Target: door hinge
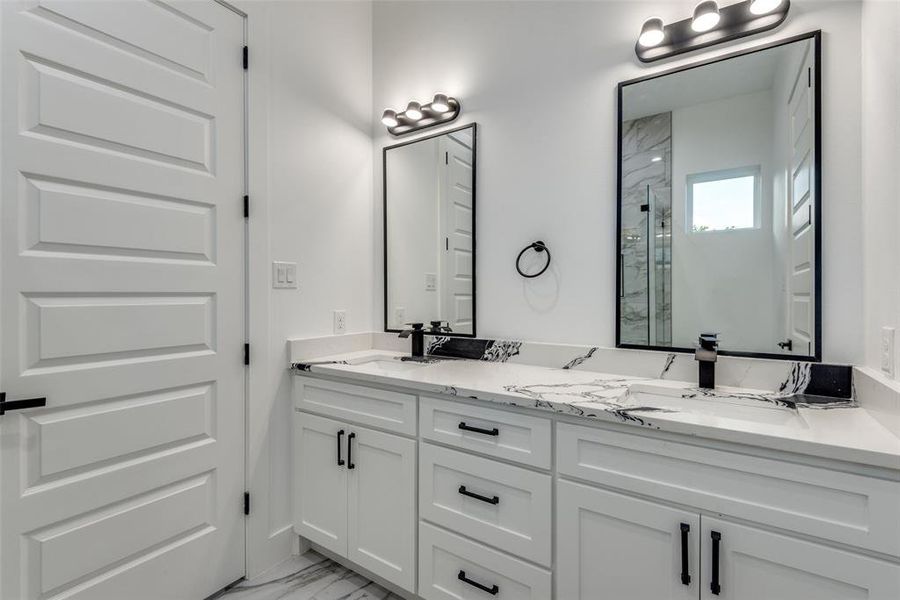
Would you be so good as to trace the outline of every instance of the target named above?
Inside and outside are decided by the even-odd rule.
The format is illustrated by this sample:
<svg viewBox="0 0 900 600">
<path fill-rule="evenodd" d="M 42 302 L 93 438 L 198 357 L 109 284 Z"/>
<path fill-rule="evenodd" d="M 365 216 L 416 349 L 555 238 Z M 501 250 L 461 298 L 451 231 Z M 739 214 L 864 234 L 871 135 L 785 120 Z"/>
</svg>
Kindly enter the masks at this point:
<svg viewBox="0 0 900 600">
<path fill-rule="evenodd" d="M 250 492 L 244 492 L 244 496 L 243 511 L 244 515 L 250 515 Z"/>
<path fill-rule="evenodd" d="M 244 195 L 243 198 L 243 214 L 244 218 L 249 218 L 249 195 Z"/>
<path fill-rule="evenodd" d="M 242 51 L 243 65 L 243 69 L 247 71 L 249 64 L 249 51 L 248 46 L 244 45 Z"/>
<path fill-rule="evenodd" d="M 245 342 L 244 347 L 244 365 L 249 367 L 250 363 L 250 344 Z"/>
<path fill-rule="evenodd" d="M 808 88 L 811 88 L 812 75 L 811 72 L 811 67 L 808 67 Z"/>
<path fill-rule="evenodd" d="M 447 152 L 445 152 L 445 165 L 448 165 L 449 163 L 449 153 Z"/>
</svg>

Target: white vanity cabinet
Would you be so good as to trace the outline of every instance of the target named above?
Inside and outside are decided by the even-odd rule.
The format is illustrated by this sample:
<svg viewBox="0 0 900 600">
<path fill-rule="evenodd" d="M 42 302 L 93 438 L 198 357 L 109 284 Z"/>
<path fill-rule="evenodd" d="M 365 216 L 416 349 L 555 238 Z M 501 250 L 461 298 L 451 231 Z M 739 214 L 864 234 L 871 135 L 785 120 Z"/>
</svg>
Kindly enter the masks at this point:
<svg viewBox="0 0 900 600">
<path fill-rule="evenodd" d="M 849 465 L 612 424 L 594 423 L 530 410 L 303 377 L 295 380 L 295 532 L 316 544 L 424 600 L 783 600 L 900 600 L 900 475 L 892 470 L 858 470 Z"/>
<path fill-rule="evenodd" d="M 296 411 L 294 427 L 294 528 L 296 533 L 406 590 L 415 591 L 416 546 L 415 541 L 416 440 L 305 412 Z M 316 382 L 316 394 L 321 393 L 323 382 Z M 298 386 L 294 394 L 303 394 L 303 386 Z"/>
</svg>

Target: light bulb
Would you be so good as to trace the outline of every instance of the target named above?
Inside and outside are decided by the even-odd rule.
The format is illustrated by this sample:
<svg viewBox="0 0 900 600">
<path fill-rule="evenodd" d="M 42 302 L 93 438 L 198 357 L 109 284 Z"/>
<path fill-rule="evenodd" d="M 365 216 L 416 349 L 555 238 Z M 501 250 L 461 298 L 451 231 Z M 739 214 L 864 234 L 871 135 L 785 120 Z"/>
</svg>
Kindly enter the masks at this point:
<svg viewBox="0 0 900 600">
<path fill-rule="evenodd" d="M 431 109 L 439 113 L 444 113 L 450 110 L 449 101 L 447 96 L 439 93 L 435 95 L 431 104 Z"/>
<path fill-rule="evenodd" d="M 749 7 L 750 12 L 755 15 L 762 15 L 771 12 L 780 6 L 783 2 L 783 0 L 753 0 Z"/>
<path fill-rule="evenodd" d="M 694 11 L 691 27 L 695 32 L 705 32 L 711 30 L 719 23 L 720 17 L 717 3 L 713 0 L 709 0 L 699 3 Z"/>
<path fill-rule="evenodd" d="M 651 18 L 643 23 L 638 42 L 642 47 L 652 47 L 657 45 L 662 42 L 665 36 L 663 29 L 663 23 L 661 19 L 657 18 Z"/>
<path fill-rule="evenodd" d="M 651 158 L 651 162 L 658 162 L 662 161 L 662 157 L 660 156 L 655 156 Z"/>
<path fill-rule="evenodd" d="M 394 127 L 398 125 L 397 116 L 395 111 L 391 109 L 386 109 L 383 113 L 381 121 L 387 127 Z"/>
<path fill-rule="evenodd" d="M 418 120 L 422 118 L 421 105 L 417 102 L 414 101 L 409 103 L 405 112 L 405 116 L 412 120 Z"/>
</svg>

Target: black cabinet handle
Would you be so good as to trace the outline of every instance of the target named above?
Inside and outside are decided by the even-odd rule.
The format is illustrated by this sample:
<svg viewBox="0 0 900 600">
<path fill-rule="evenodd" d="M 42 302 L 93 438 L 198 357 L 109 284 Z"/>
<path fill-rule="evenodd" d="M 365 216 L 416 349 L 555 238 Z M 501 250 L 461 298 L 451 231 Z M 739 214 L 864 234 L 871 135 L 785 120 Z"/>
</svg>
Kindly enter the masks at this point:
<svg viewBox="0 0 900 600">
<path fill-rule="evenodd" d="M 721 533 L 716 531 L 711 531 L 712 549 L 712 574 L 710 587 L 712 594 L 719 595 L 721 590 L 719 578 L 719 553 L 720 549 Z"/>
<path fill-rule="evenodd" d="M 495 584 L 490 587 L 484 585 L 474 581 L 466 577 L 465 571 L 460 570 L 458 574 L 458 579 L 472 586 L 489 594 L 494 595 L 498 594 L 499 590 L 499 586 Z"/>
<path fill-rule="evenodd" d="M 468 491 L 464 485 L 460 485 L 458 489 L 458 493 L 462 495 L 470 497 L 481 501 L 487 503 L 495 505 L 499 504 L 500 500 L 498 496 L 489 497 L 485 496 L 472 492 Z"/>
<path fill-rule="evenodd" d="M 688 537 L 690 530 L 690 525 L 685 523 L 680 523 L 681 539 L 681 582 L 685 585 L 690 585 L 691 579 L 689 572 L 689 558 Z"/>
<path fill-rule="evenodd" d="M 4 415 L 7 411 L 41 407 L 46 406 L 46 398 L 35 398 L 18 400 L 6 401 L 6 392 L 0 392 L 0 415 Z"/>
<path fill-rule="evenodd" d="M 337 436 L 337 466 L 342 466 L 346 463 L 342 458 L 342 438 L 345 432 L 344 432 L 343 428 L 337 432 L 336 438 Z"/>
<path fill-rule="evenodd" d="M 459 422 L 459 429 L 482 434 L 492 436 L 499 436 L 499 429 L 495 427 L 489 430 L 489 429 L 480 428 L 472 426 L 468 426 L 465 422 Z"/>
<path fill-rule="evenodd" d="M 353 440 L 356 436 L 355 432 L 351 432 L 348 436 L 347 447 L 347 469 L 355 469 L 355 465 L 352 461 L 352 446 Z"/>
</svg>

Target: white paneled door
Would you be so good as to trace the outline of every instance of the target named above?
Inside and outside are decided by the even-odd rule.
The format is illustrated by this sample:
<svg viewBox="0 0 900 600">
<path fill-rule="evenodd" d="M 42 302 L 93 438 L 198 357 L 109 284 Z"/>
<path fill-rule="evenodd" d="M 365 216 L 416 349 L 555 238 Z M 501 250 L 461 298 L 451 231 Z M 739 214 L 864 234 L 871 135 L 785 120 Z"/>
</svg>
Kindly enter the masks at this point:
<svg viewBox="0 0 900 600">
<path fill-rule="evenodd" d="M 441 256 L 441 274 L 442 306 L 440 312 L 454 332 L 473 333 L 474 308 L 473 299 L 473 263 L 472 258 L 474 238 L 474 199 L 472 147 L 475 138 L 470 134 L 456 138 L 453 134 L 441 137 L 441 149 L 445 159 L 445 165 L 441 172 L 440 211 L 441 238 L 443 245 Z"/>
<path fill-rule="evenodd" d="M 34 1 L 2 3 L 2 291 L 0 298 L 1 384 L 9 399 L 47 397 L 47 407 L 5 413 L 0 419 L 0 591 L 3 600 L 51 599 L 200 600 L 244 574 L 243 479 L 244 418 L 243 195 L 244 179 L 242 17 L 213 1 Z"/>
</svg>

